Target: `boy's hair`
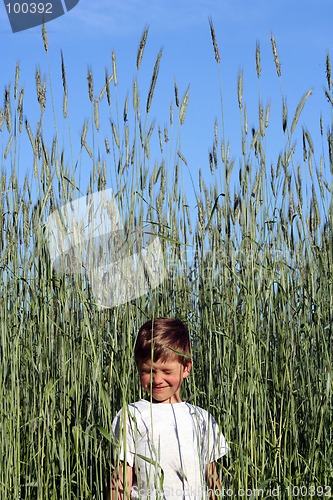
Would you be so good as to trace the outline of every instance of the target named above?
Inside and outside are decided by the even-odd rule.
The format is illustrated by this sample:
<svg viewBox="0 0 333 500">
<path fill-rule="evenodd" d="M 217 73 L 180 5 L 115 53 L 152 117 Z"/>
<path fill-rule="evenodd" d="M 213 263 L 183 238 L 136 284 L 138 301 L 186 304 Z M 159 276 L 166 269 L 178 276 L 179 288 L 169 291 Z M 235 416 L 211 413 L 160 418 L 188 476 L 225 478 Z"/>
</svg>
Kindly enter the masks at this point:
<svg viewBox="0 0 333 500">
<path fill-rule="evenodd" d="M 166 361 L 174 360 L 175 359 L 185 366 L 191 361 L 191 353 L 189 333 L 186 325 L 181 320 L 172 318 L 155 318 L 154 320 L 150 320 L 141 326 L 139 331 L 134 350 L 135 360 L 137 366 L 149 359 Z"/>
</svg>

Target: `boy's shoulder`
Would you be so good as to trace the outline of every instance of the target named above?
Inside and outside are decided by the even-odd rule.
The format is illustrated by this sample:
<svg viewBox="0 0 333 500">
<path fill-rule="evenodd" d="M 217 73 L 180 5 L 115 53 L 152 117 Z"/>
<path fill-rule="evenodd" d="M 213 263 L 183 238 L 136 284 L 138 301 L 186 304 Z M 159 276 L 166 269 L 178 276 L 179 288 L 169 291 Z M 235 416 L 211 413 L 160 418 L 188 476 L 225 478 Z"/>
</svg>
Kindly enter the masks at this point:
<svg viewBox="0 0 333 500">
<path fill-rule="evenodd" d="M 187 406 L 190 413 L 200 419 L 206 422 L 214 422 L 215 424 L 215 420 L 211 413 L 205 409 L 199 406 L 190 404 L 191 403 L 186 403 Z"/>
</svg>

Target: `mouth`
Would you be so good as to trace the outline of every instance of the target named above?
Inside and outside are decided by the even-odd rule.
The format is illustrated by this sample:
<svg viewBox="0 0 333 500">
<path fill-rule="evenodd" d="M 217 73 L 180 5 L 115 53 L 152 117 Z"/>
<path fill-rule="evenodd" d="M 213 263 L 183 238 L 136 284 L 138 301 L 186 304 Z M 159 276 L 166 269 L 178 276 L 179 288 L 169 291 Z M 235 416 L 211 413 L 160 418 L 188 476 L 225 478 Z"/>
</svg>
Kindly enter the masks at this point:
<svg viewBox="0 0 333 500">
<path fill-rule="evenodd" d="M 160 391 L 165 389 L 168 387 L 160 386 L 153 386 L 152 389 L 154 391 Z"/>
</svg>

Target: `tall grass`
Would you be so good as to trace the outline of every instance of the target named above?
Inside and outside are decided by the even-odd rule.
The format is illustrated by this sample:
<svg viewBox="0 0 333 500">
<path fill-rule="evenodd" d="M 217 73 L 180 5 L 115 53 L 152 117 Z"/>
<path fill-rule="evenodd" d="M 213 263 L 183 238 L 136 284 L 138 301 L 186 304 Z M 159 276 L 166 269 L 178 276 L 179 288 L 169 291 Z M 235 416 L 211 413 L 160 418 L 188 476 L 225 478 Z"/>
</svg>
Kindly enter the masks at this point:
<svg viewBox="0 0 333 500">
<path fill-rule="evenodd" d="M 102 499 L 113 469 L 111 423 L 116 412 L 124 403 L 141 397 L 133 363 L 133 344 L 138 327 L 150 316 L 178 316 L 191 328 L 194 357 L 194 372 L 185 389 L 187 398 L 208 409 L 220 423 L 233 450 L 220 467 L 223 485 L 237 496 L 238 489 L 279 488 L 282 498 L 287 497 L 290 486 L 329 486 L 333 483 L 332 395 L 333 255 L 332 222 L 333 122 L 325 124 L 319 117 L 323 144 L 314 144 L 308 129 L 299 125 L 299 119 L 310 92 L 305 93 L 289 123 L 286 99 L 282 98 L 282 127 L 284 138 L 280 153 L 272 164 L 266 161 L 270 109 L 258 101 L 257 127 L 249 128 L 241 73 L 235 106 L 240 112 L 241 150 L 230 151 L 225 124 L 221 139 L 216 121 L 212 149 L 206 162 L 211 167 L 211 181 L 200 172 L 199 185 L 193 187 L 195 206 L 190 206 L 181 180 L 187 171 L 186 151 L 182 151 L 180 138 L 189 99 L 189 89 L 180 97 L 176 81 L 169 125 L 160 125 L 150 115 L 162 57 L 161 51 L 153 62 L 150 86 L 140 90 L 140 70 L 148 33 L 145 28 L 138 51 L 135 81 L 124 102 L 119 102 L 116 54 L 112 54 L 112 67 L 106 70 L 104 88 L 95 90 L 93 70 L 88 69 L 87 113 L 91 118 L 82 125 L 81 144 L 73 144 L 75 133 L 63 147 L 60 130 L 71 130 L 68 104 L 70 84 L 66 76 L 65 54 L 61 55 L 62 113 L 52 93 L 51 76 L 42 79 L 40 70 L 36 69 L 36 86 L 40 115 L 34 124 L 22 115 L 26 96 L 20 82 L 20 67 L 15 68 L 14 85 L 6 85 L 0 123 L 2 148 L 0 214 L 1 275 L 0 412 L 0 499 Z M 45 220 L 53 210 L 76 197 L 102 190 L 110 185 L 114 189 L 122 216 L 128 225 L 139 225 L 148 220 L 157 227 L 164 252 L 167 277 L 160 286 L 128 304 L 107 309 L 98 307 L 84 272 L 71 274 L 54 272 L 45 237 Z M 23 146 L 29 143 L 34 178 L 23 177 Z M 325 93 L 330 107 L 333 100 L 329 54 L 326 59 L 327 75 Z M 76 163 L 90 165 L 88 185 L 77 176 Z M 212 21 L 210 25 L 217 65 L 221 63 Z M 272 36 L 273 56 L 281 79 L 281 67 L 275 42 Z M 260 47 L 257 43 L 255 64 L 260 79 Z M 47 61 L 48 43 L 43 33 Z"/>
</svg>

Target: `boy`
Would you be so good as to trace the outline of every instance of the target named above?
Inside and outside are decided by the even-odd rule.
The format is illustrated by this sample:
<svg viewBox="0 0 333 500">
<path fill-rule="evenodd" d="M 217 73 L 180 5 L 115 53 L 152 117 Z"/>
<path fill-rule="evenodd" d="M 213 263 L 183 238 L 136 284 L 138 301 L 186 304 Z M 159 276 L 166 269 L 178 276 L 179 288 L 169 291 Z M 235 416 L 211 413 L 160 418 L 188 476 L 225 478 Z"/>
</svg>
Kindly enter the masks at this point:
<svg viewBox="0 0 333 500">
<path fill-rule="evenodd" d="M 119 443 L 119 461 L 112 478 L 111 491 L 111 499 L 140 498 L 200 499 L 218 497 L 221 487 L 216 468 L 215 461 L 227 453 L 229 449 L 224 437 L 220 432 L 217 423 L 208 412 L 181 400 L 180 391 L 183 380 L 189 376 L 192 366 L 189 334 L 186 326 L 179 319 L 165 318 L 158 318 L 147 322 L 140 328 L 135 346 L 134 352 L 141 385 L 150 397 L 145 400 L 141 400 L 125 407 L 118 413 L 113 422 L 113 431 Z"/>
</svg>

